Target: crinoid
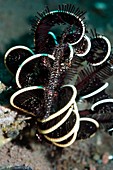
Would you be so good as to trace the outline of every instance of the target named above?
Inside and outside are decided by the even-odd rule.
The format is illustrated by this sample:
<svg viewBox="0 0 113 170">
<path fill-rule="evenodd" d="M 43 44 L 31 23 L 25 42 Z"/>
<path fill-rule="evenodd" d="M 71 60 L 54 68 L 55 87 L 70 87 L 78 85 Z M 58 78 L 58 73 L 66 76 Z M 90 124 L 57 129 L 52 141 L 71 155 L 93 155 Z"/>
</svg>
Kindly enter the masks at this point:
<svg viewBox="0 0 113 170">
<path fill-rule="evenodd" d="M 59 5 L 59 7 L 58 9 L 54 11 L 50 11 L 48 7 L 41 13 L 37 12 L 38 16 L 36 16 L 36 20 L 34 22 L 32 29 L 34 33 L 35 51 L 37 52 L 35 53 L 48 52 L 50 53 L 51 48 L 49 46 L 52 45 L 52 47 L 54 47 L 54 43 L 51 43 L 50 31 L 55 31 L 56 33 L 55 35 L 59 36 L 60 38 L 61 32 L 64 27 L 64 26 L 73 25 L 73 29 L 71 33 L 66 37 L 67 41 L 72 44 L 77 44 L 83 37 L 85 33 L 85 26 L 83 21 L 84 19 L 84 14 L 85 12 L 79 10 L 81 9 L 74 7 L 76 6 L 69 4 L 65 4 L 67 5 Z M 61 28 L 60 33 L 60 34 L 57 33 L 59 33 L 58 29 L 59 28 Z M 76 34 L 73 34 L 73 33 L 76 29 Z M 56 31 L 55 28 L 53 27 L 57 27 Z M 49 48 L 48 50 L 48 46 Z M 60 24 L 60 27 L 59 26 Z"/>
<path fill-rule="evenodd" d="M 73 5 L 69 4 L 64 5 L 59 5 L 58 9 L 51 12 L 47 6 L 43 12 L 38 14 L 32 28 L 34 35 L 34 52 L 27 47 L 21 46 L 14 47 L 8 50 L 5 55 L 5 64 L 10 71 L 15 75 L 16 82 L 18 89 L 11 97 L 10 101 L 11 105 L 20 110 L 36 117 L 38 133 L 45 135 L 43 136 L 55 145 L 61 147 L 66 147 L 72 144 L 76 140 L 81 139 L 85 139 L 94 135 L 99 126 L 111 133 L 113 130 L 113 99 L 111 99 L 109 94 L 107 94 L 106 89 L 109 83 L 105 82 L 108 77 L 112 76 L 113 72 L 113 56 L 111 52 L 111 45 L 108 39 L 104 36 L 96 33 L 96 31 L 86 32 L 86 27 L 84 23 L 84 16 L 85 12 L 81 11 Z M 14 69 L 13 65 L 17 66 Z"/>
</svg>

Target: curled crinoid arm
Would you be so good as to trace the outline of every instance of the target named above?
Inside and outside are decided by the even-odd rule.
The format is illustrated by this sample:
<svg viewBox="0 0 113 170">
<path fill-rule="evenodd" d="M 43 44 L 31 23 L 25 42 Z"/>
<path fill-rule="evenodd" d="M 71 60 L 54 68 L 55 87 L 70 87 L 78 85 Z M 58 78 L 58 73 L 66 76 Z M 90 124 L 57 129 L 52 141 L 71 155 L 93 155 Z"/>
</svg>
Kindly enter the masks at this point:
<svg viewBox="0 0 113 170">
<path fill-rule="evenodd" d="M 102 35 L 96 33 L 96 30 L 94 33 L 92 30 L 93 37 L 91 39 L 91 48 L 89 52 L 86 57 L 86 59 L 90 64 L 94 66 L 98 66 L 102 64 L 107 61 L 111 53 L 111 44 L 109 40 L 109 39 Z"/>
<path fill-rule="evenodd" d="M 58 36 L 59 36 L 58 34 L 57 27 L 55 26 L 59 26 L 61 36 L 62 28 L 63 30 L 64 26 L 73 25 L 73 30 L 70 35 L 70 36 L 67 37 L 67 42 L 73 44 L 73 45 L 79 42 L 83 37 L 85 33 L 85 26 L 83 21 L 84 19 L 84 12 L 79 10 L 79 8 L 77 8 L 73 5 L 67 4 L 68 5 L 59 6 L 59 8 L 58 9 L 54 11 L 50 11 L 47 9 L 43 10 L 45 11 L 40 14 L 39 12 L 36 21 L 34 24 L 36 26 L 33 26 L 34 37 L 35 49 L 36 53 L 46 52 L 50 53 L 49 50 L 50 49 L 47 49 L 48 44 L 51 43 L 48 32 L 53 31 L 51 32 L 55 33 L 54 30 L 56 31 L 57 35 Z M 53 28 L 56 27 L 56 30 Z M 74 30 L 74 35 L 73 33 Z"/>
<path fill-rule="evenodd" d="M 60 88 L 60 92 L 58 96 L 58 101 L 56 107 L 56 112 L 53 112 L 48 118 L 40 120 L 41 119 L 38 119 L 39 123 L 39 127 L 38 129 L 40 133 L 44 134 L 45 138 L 50 141 L 56 145 L 60 147 L 65 147 L 70 145 L 75 141 L 79 127 L 79 115 L 75 101 L 75 100 L 77 93 L 76 89 L 74 86 L 70 85 L 65 85 Z"/>
<path fill-rule="evenodd" d="M 103 82 L 97 77 L 94 78 L 89 80 L 87 86 L 84 86 L 84 87 L 79 94 L 81 100 L 86 100 L 92 103 L 96 102 L 105 98 L 108 97 L 108 96 L 105 91 L 109 84 L 107 82 Z"/>
<path fill-rule="evenodd" d="M 88 85 L 89 87 L 89 82 L 91 79 L 95 79 L 96 76 L 98 79 L 103 81 L 111 76 L 112 76 L 113 72 L 112 67 L 110 65 L 110 61 L 112 61 L 111 49 L 111 45 L 108 39 L 107 38 L 96 33 L 92 32 L 93 36 L 92 39 L 91 37 L 89 42 L 89 38 L 88 39 L 89 43 L 91 40 L 91 42 L 89 52 L 84 56 L 80 56 L 78 57 L 83 58 L 83 61 L 84 59 L 86 63 L 77 73 L 78 75 L 75 84 L 76 88 L 77 87 L 78 92 L 82 93 L 83 89 L 87 89 Z"/>
<path fill-rule="evenodd" d="M 86 139 L 90 137 L 94 136 L 94 135 L 99 127 L 99 123 L 95 120 L 91 118 L 83 117 L 81 118 L 80 119 L 80 126 L 77 137 L 77 141 L 79 138 L 79 140 L 82 139 Z"/>
<path fill-rule="evenodd" d="M 108 78 L 112 76 L 113 72 L 113 70 L 108 63 L 109 62 L 107 62 L 103 63 L 103 64 L 96 67 L 93 66 L 88 64 L 79 71 L 78 74 L 77 81 L 76 79 L 75 85 L 77 88 L 79 94 L 79 92 L 82 93 L 83 91 L 83 89 L 87 89 L 89 85 L 89 82 L 93 81 L 94 78 L 94 80 L 98 79 L 100 81 L 104 81 Z M 93 90 L 94 86 L 92 83 L 92 87 L 89 88 L 92 88 Z M 97 82 L 96 80 L 95 84 Z"/>
<path fill-rule="evenodd" d="M 44 90 L 42 86 L 33 86 L 31 87 L 26 87 L 21 89 L 16 92 L 11 96 L 10 101 L 11 105 L 17 109 L 18 109 L 24 112 L 32 115 L 37 117 L 38 118 L 43 118 L 44 114 Z"/>
<path fill-rule="evenodd" d="M 80 89 L 81 92 L 83 87 L 84 88 L 87 87 L 88 83 L 89 80 L 90 82 L 90 79 L 97 77 L 101 80 L 104 80 L 112 76 L 113 72 L 112 67 L 112 63 L 111 65 L 113 58 L 111 53 L 110 55 L 110 44 L 109 40 L 108 40 L 101 38 L 100 39 L 101 35 L 98 39 L 98 35 L 96 33 L 94 34 L 96 38 L 93 37 L 92 39 L 87 38 L 87 47 L 85 52 L 84 49 L 84 39 L 83 39 L 76 45 L 74 45 L 74 56 L 72 62 L 72 68 L 70 66 L 69 73 L 67 71 L 67 77 L 70 79 L 74 80 L 75 86 L 77 87 L 78 93 Z M 95 60 L 95 64 L 96 62 L 99 64 L 95 65 L 91 64 L 88 59 L 89 57 L 89 55 L 92 61 L 94 56 L 94 58 L 96 57 L 95 56 L 101 61 L 99 62 L 98 62 Z M 84 60 L 87 63 L 84 65 L 83 66 L 82 63 L 84 64 Z M 76 72 L 75 77 L 73 71 L 75 70 Z M 94 44 L 92 43 L 93 39 L 94 38 Z M 82 42 L 82 44 L 79 48 L 79 46 Z M 98 43 L 96 42 L 99 41 Z M 74 66 L 75 64 L 75 67 L 73 67 Z M 107 59 L 106 57 L 107 55 Z M 79 60 L 78 58 L 79 56 Z"/>
<path fill-rule="evenodd" d="M 88 85 L 87 83 L 83 85 L 85 86 L 83 87 L 82 88 L 79 94 L 80 98 L 85 99 L 91 99 L 91 97 L 97 94 L 103 90 L 105 90 L 107 88 L 108 84 L 107 82 L 105 83 L 101 81 L 100 80 L 98 77 L 94 77 L 93 79 L 89 79 L 88 81 Z"/>
<path fill-rule="evenodd" d="M 105 83 L 101 82 L 98 78 L 94 78 L 94 79 L 89 80 L 87 85 L 85 86 L 84 84 L 84 88 L 81 91 L 78 96 L 79 96 L 78 99 L 78 106 L 80 111 L 81 111 L 85 110 L 84 111 L 88 109 L 91 109 L 91 105 L 99 100 L 103 99 L 104 98 L 108 97 L 106 93 L 105 92 L 106 88 L 108 87 L 108 83 L 107 82 Z M 90 114 L 90 112 L 83 112 L 81 113 L 79 114 L 88 115 Z M 92 111 L 91 113 L 92 114 Z"/>
<path fill-rule="evenodd" d="M 97 100 L 96 102 L 92 103 L 91 109 L 92 113 L 87 116 L 93 118 L 98 121 L 101 127 L 105 129 L 103 130 L 108 130 L 111 126 L 113 118 L 113 99 L 109 96 L 103 91 L 104 92 L 100 92 L 100 94 L 98 94 L 94 97 L 96 101 Z M 109 127 L 108 125 L 109 123 Z"/>
<path fill-rule="evenodd" d="M 33 55 L 25 60 L 20 66 L 17 71 L 16 74 L 16 81 L 17 85 L 19 88 L 38 85 L 46 86 L 44 85 L 48 84 L 48 80 L 50 75 L 51 68 L 53 64 L 54 59 L 53 55 L 45 54 L 46 53 L 42 54 L 37 54 Z"/>
<path fill-rule="evenodd" d="M 25 46 L 19 45 L 17 46 L 15 46 L 11 48 L 5 53 L 4 62 L 6 66 L 11 73 L 15 75 L 17 70 L 22 62 L 29 57 L 35 53 L 32 51 L 32 50 Z"/>
<path fill-rule="evenodd" d="M 81 41 L 74 46 L 74 51 L 77 56 L 82 57 L 86 56 L 89 52 L 91 48 L 91 43 L 90 38 L 86 35 L 85 34 Z"/>
<path fill-rule="evenodd" d="M 99 126 L 98 122 L 95 120 L 91 118 L 84 117 L 80 118 L 80 114 L 79 114 L 77 105 L 75 100 L 77 93 L 76 88 L 72 85 L 65 85 L 60 88 L 59 99 L 58 98 L 57 108 L 56 112 L 52 113 L 48 118 L 40 120 L 39 118 L 38 121 L 38 126 L 39 124 L 38 131 L 42 134 L 44 134 L 44 136 L 47 140 L 52 142 L 55 145 L 59 147 L 65 147 L 69 146 L 77 139 L 85 139 L 94 135 L 97 130 Z"/>
<path fill-rule="evenodd" d="M 106 92 L 106 88 L 107 88 L 109 84 L 107 82 L 105 83 L 99 80 L 99 78 L 94 79 L 89 81 L 89 83 L 86 88 L 86 89 L 83 90 L 80 95 L 79 107 L 81 109 L 80 105 L 80 101 L 83 108 L 83 101 L 87 101 L 88 102 L 86 106 L 87 106 L 85 109 L 85 107 L 81 110 L 80 111 L 80 115 L 82 116 L 84 115 L 89 118 L 92 118 L 98 121 L 101 127 L 104 127 L 105 131 L 106 130 L 109 128 L 106 125 L 107 122 L 111 123 L 113 118 L 113 100 Z"/>
</svg>

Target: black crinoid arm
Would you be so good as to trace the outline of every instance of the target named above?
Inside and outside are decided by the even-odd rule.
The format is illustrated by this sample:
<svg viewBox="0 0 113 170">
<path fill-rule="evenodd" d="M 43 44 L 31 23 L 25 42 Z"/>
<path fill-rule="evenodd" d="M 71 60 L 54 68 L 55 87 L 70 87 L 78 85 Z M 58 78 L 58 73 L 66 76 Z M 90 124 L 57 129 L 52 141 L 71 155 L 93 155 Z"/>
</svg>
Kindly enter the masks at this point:
<svg viewBox="0 0 113 170">
<path fill-rule="evenodd" d="M 69 36 L 69 33 L 67 37 L 68 42 L 73 43 L 78 42 L 84 35 L 85 29 L 83 21 L 84 19 L 84 14 L 85 12 L 79 10 L 81 9 L 77 8 L 73 5 L 69 4 L 64 4 L 66 5 L 59 5 L 58 9 L 53 11 L 50 11 L 48 7 L 41 13 L 38 12 L 35 21 L 33 21 L 33 25 L 32 29 L 34 34 L 34 38 L 35 48 L 36 53 L 40 53 L 42 52 L 46 53 L 47 52 L 51 53 L 55 43 L 52 38 L 50 32 L 53 32 L 57 38 L 58 37 L 60 36 L 62 31 L 64 31 L 64 28 L 68 26 L 69 25 L 73 25 L 74 29 L 75 31 L 76 29 L 76 36 L 74 36 L 72 32 Z"/>
<path fill-rule="evenodd" d="M 113 100 L 107 92 L 106 88 L 110 85 L 107 81 L 107 79 L 113 75 L 113 71 L 112 66 L 113 56 L 111 50 L 111 46 L 109 40 L 105 37 L 96 33 L 92 32 L 93 36 L 91 40 L 92 44 L 92 46 L 89 52 L 86 56 L 87 65 L 80 70 L 75 86 L 77 87 L 78 93 L 78 104 L 80 111 L 81 116 L 84 116 L 92 118 L 98 121 L 101 128 L 105 129 L 107 132 L 111 132 L 113 129 Z M 81 104 L 82 106 L 84 108 L 81 108 Z"/>
<path fill-rule="evenodd" d="M 9 71 L 15 75 L 16 82 L 18 89 L 11 97 L 10 102 L 12 106 L 24 112 L 32 115 L 36 117 L 38 132 L 43 135 L 50 142 L 59 147 L 66 147 L 71 145 L 75 140 L 84 139 L 93 136 L 99 127 L 111 133 L 113 130 L 113 100 L 108 93 L 106 89 L 109 85 L 107 79 L 113 75 L 113 57 L 111 49 L 111 45 L 109 39 L 102 35 L 98 34 L 95 30 L 88 31 L 88 29 L 84 23 L 85 18 L 84 16 L 85 12 L 82 11 L 74 5 L 68 4 L 59 5 L 57 10 L 50 11 L 48 7 L 41 13 L 38 12 L 36 18 L 33 22 L 32 28 L 34 36 L 34 51 L 24 46 L 15 46 L 8 50 L 5 55 L 5 64 Z M 15 64 L 15 70 L 13 67 Z"/>
</svg>

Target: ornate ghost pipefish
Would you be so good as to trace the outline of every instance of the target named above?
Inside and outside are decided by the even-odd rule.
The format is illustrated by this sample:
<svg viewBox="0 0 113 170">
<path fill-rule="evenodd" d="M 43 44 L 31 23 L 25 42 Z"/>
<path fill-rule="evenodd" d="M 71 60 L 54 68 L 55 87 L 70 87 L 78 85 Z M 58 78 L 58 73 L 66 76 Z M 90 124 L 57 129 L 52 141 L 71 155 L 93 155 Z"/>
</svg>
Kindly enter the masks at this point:
<svg viewBox="0 0 113 170">
<path fill-rule="evenodd" d="M 63 41 L 66 35 L 64 32 L 62 40 L 60 43 L 61 44 L 57 44 L 54 50 L 53 55 L 55 59 L 53 64 L 53 68 L 52 66 L 51 71 L 48 85 L 45 88 L 44 98 L 45 100 L 45 112 L 46 112 L 44 117 L 45 119 L 49 117 L 50 115 L 51 110 L 52 112 L 52 106 L 55 98 L 56 100 L 58 95 L 58 91 L 59 91 L 62 84 L 63 76 L 66 70 L 69 68 L 71 60 L 72 60 L 73 56 L 73 49 L 71 45 L 67 43 L 65 44 L 64 45 Z M 68 63 L 62 63 L 61 61 L 63 57 L 64 53 L 64 49 L 66 48 L 69 47 L 70 51 L 70 55 L 68 59 Z"/>
</svg>

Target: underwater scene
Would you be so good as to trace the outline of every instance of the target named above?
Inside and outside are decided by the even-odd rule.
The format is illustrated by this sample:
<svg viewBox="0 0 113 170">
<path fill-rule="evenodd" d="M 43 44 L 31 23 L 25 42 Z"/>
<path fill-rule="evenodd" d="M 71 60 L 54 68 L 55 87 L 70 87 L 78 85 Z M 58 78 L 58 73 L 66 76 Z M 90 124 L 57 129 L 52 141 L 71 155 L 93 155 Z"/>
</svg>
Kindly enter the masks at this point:
<svg viewBox="0 0 113 170">
<path fill-rule="evenodd" d="M 89 1 L 91 0 L 52 0 L 26 0 L 0 0 L 0 91 L 0 170 L 108 170 L 113 169 L 113 50 L 112 46 L 113 42 L 113 0 Z"/>
</svg>

